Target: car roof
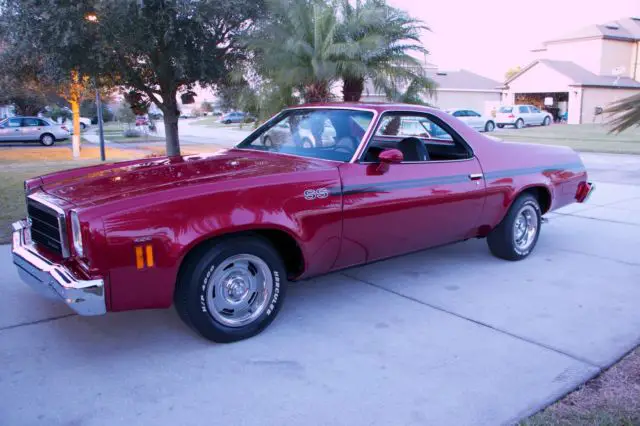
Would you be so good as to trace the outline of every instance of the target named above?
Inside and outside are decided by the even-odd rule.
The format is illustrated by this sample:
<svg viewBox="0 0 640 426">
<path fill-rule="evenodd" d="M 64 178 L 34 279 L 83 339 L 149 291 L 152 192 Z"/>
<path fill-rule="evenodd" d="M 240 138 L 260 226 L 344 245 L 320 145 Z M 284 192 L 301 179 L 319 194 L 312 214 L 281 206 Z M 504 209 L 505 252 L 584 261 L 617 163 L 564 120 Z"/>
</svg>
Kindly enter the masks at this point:
<svg viewBox="0 0 640 426">
<path fill-rule="evenodd" d="M 316 108 L 328 108 L 351 109 L 361 109 L 372 110 L 381 113 L 389 111 L 408 110 L 406 111 L 426 112 L 433 113 L 441 110 L 421 105 L 397 103 L 377 102 L 330 102 L 320 103 L 309 103 L 291 106 L 285 109 Z"/>
</svg>

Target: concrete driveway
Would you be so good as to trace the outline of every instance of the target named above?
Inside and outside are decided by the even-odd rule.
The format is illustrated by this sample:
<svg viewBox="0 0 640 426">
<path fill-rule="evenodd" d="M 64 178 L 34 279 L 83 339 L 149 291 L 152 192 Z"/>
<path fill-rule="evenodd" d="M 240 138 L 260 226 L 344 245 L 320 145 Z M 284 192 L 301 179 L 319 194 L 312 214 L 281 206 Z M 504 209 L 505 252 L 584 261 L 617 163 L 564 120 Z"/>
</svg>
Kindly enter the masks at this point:
<svg viewBox="0 0 640 426">
<path fill-rule="evenodd" d="M 587 380 L 640 342 L 640 248 L 640 157 L 584 154 L 584 159 L 599 187 L 589 203 L 550 214 L 533 256 L 515 264 L 491 257 L 484 241 L 474 240 L 353 269 L 293 285 L 282 313 L 266 332 L 250 340 L 228 345 L 209 344 L 181 324 L 173 310 L 124 313 L 92 318 L 73 317 L 67 309 L 41 299 L 18 280 L 9 257 L 9 246 L 0 247 L 0 425 L 156 425 L 163 424 L 260 425 L 425 425 L 436 424 L 483 425 L 509 424 L 531 413 Z"/>
</svg>

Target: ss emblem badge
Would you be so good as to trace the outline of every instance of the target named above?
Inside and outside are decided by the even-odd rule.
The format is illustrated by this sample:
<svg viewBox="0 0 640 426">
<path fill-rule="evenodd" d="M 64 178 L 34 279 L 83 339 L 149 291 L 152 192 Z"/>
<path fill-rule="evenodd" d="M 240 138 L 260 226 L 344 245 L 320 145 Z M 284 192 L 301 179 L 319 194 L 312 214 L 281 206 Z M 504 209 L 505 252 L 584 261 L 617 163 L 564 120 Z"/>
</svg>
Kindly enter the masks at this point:
<svg viewBox="0 0 640 426">
<path fill-rule="evenodd" d="M 312 189 L 308 189 L 304 191 L 304 197 L 306 200 L 323 199 L 328 197 L 329 193 L 327 189 L 325 188 L 321 188 L 316 190 Z"/>
</svg>

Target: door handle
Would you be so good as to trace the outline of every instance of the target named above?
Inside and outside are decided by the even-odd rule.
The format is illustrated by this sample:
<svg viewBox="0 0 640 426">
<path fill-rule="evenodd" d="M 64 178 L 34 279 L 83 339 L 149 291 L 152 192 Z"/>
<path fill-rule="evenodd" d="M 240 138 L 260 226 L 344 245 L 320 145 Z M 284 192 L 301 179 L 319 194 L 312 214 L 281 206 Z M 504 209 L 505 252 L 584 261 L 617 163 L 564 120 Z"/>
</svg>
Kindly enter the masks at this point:
<svg viewBox="0 0 640 426">
<path fill-rule="evenodd" d="M 479 173 L 475 174 L 469 174 L 469 178 L 472 180 L 478 180 L 483 178 L 483 174 L 482 173 Z"/>
</svg>

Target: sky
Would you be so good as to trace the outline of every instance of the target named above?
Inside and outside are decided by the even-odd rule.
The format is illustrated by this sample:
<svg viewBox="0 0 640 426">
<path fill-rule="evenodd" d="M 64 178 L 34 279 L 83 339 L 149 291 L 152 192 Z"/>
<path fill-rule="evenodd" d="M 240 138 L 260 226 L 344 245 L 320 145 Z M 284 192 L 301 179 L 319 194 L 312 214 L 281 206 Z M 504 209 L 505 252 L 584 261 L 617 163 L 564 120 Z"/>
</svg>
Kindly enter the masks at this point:
<svg viewBox="0 0 640 426">
<path fill-rule="evenodd" d="M 407 11 L 414 17 L 423 20 L 431 30 L 423 35 L 423 43 L 430 53 L 426 60 L 448 70 L 462 68 L 501 81 L 509 68 L 519 65 L 524 66 L 532 60 L 530 50 L 546 40 L 569 33 L 591 24 L 599 24 L 620 18 L 633 16 L 640 17 L 640 0 L 537 0 L 526 2 L 515 0 L 442 0 L 438 1 L 416 0 L 388 0 L 389 4 Z"/>
</svg>

